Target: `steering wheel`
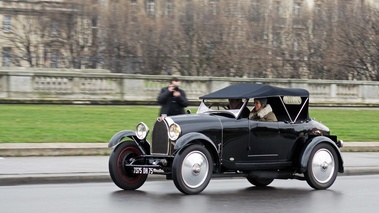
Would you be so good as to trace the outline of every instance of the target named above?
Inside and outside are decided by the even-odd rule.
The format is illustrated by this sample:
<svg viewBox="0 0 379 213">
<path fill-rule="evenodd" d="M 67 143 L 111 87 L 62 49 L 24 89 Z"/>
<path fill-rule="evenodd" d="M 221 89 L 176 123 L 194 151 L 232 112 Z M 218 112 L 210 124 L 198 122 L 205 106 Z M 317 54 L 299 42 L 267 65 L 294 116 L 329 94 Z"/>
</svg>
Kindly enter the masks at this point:
<svg viewBox="0 0 379 213">
<path fill-rule="evenodd" d="M 219 109 L 220 111 L 220 107 L 225 110 L 229 109 L 227 108 L 228 107 L 220 103 L 213 103 L 211 104 L 207 107 L 211 109 L 212 107 L 216 107 L 218 111 Z"/>
</svg>

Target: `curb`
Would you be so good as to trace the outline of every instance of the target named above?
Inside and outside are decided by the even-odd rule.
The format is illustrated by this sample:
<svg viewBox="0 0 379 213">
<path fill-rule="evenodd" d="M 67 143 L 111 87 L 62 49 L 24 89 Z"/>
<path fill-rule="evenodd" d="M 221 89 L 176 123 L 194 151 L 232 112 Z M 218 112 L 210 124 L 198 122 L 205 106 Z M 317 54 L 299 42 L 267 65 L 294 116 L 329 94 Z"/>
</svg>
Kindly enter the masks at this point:
<svg viewBox="0 0 379 213">
<path fill-rule="evenodd" d="M 0 145 L 0 156 L 5 157 L 20 157 L 43 156 L 107 156 L 111 154 L 112 149 L 107 147 L 108 143 L 4 143 Z"/>
<path fill-rule="evenodd" d="M 108 148 L 106 143 L 0 143 L 0 156 L 5 157 L 21 157 L 38 156 L 109 156 L 112 151 L 112 148 Z M 340 149 L 342 153 L 343 152 L 379 152 L 379 142 L 348 142 Z"/>
</svg>

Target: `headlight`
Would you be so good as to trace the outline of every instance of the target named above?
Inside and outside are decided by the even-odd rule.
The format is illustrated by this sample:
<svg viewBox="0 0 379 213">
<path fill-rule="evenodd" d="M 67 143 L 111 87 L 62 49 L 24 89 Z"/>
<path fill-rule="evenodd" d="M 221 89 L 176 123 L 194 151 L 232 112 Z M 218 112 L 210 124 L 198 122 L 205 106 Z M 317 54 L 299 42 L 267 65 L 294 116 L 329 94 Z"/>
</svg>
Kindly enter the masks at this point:
<svg viewBox="0 0 379 213">
<path fill-rule="evenodd" d="M 145 139 L 148 134 L 149 130 L 149 129 L 146 124 L 145 124 L 142 122 L 140 123 L 136 126 L 136 134 L 137 138 L 141 140 Z"/>
<path fill-rule="evenodd" d="M 175 140 L 179 138 L 177 137 L 179 137 L 181 133 L 181 129 L 179 125 L 175 123 L 174 123 L 170 125 L 169 130 L 169 134 L 168 132 L 170 140 Z"/>
</svg>

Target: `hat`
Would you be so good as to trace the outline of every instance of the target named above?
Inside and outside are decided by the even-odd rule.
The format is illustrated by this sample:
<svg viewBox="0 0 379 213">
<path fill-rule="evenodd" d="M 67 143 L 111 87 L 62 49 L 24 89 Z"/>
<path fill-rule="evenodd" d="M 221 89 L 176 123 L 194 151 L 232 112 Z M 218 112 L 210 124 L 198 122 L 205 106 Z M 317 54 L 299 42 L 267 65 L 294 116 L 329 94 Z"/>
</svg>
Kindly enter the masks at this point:
<svg viewBox="0 0 379 213">
<path fill-rule="evenodd" d="M 264 108 L 265 105 L 266 107 L 267 102 L 267 98 L 257 98 L 254 100 L 258 100 Z"/>
</svg>

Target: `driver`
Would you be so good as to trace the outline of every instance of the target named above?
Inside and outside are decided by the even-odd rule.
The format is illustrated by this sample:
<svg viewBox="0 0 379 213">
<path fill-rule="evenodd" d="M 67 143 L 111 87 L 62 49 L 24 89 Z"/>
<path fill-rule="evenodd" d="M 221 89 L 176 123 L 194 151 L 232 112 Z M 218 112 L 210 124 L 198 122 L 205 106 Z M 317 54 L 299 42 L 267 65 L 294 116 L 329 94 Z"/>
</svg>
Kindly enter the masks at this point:
<svg viewBox="0 0 379 213">
<path fill-rule="evenodd" d="M 267 103 L 267 98 L 255 98 L 254 101 L 254 107 L 252 111 L 250 113 L 249 118 L 253 120 L 262 121 L 277 121 L 276 115 L 274 114 L 270 105 L 268 104 Z"/>
<path fill-rule="evenodd" d="M 228 99 L 229 103 L 229 109 L 240 109 L 242 107 L 243 103 L 242 99 Z M 245 106 L 242 111 L 241 116 L 243 118 L 248 118 L 250 113 L 250 110 Z"/>
</svg>

